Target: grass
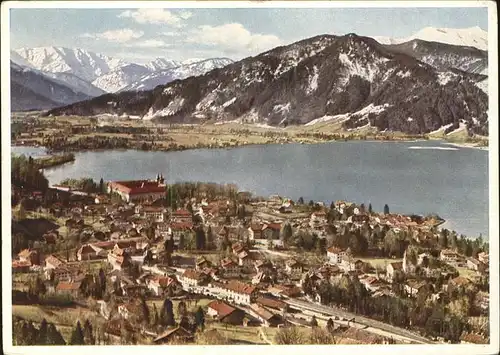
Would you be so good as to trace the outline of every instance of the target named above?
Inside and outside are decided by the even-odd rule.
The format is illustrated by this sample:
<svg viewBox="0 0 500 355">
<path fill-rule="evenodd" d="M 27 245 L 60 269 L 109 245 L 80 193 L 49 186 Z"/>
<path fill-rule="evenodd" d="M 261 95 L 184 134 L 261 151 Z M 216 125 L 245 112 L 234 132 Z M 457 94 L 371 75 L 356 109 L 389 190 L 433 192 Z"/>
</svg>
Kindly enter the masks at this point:
<svg viewBox="0 0 500 355">
<path fill-rule="evenodd" d="M 223 335 L 229 339 L 234 342 L 241 342 L 257 344 L 269 344 L 259 337 L 261 328 L 265 333 L 270 341 L 274 341 L 274 336 L 278 328 L 271 328 L 249 327 L 229 325 L 223 324 L 219 322 L 213 322 L 209 321 L 206 328 L 207 330 L 211 329 L 215 329 Z"/>
<path fill-rule="evenodd" d="M 396 262 L 400 262 L 404 259 L 381 258 L 359 258 L 364 262 L 369 263 L 375 268 L 383 268 L 385 271 L 386 266 L 390 263 Z"/>
<path fill-rule="evenodd" d="M 73 327 L 77 320 L 83 321 L 89 318 L 93 324 L 99 319 L 98 315 L 88 309 L 81 307 L 53 307 L 37 305 L 12 305 L 12 314 L 34 322 L 39 323 L 45 318 L 49 322 L 53 323 L 59 327 L 59 325 Z"/>
<path fill-rule="evenodd" d="M 465 267 L 456 267 L 457 271 L 459 272 L 459 276 L 461 276 L 469 279 L 473 279 L 477 277 L 477 273 L 473 270 L 469 269 Z"/>
</svg>

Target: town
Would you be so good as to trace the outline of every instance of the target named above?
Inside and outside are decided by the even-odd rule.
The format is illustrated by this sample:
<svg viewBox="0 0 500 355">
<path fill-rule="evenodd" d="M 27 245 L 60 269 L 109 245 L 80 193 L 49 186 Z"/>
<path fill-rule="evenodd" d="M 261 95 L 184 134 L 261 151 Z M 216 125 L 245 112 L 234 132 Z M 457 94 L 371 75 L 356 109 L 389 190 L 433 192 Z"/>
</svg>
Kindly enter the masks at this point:
<svg viewBox="0 0 500 355">
<path fill-rule="evenodd" d="M 12 204 L 13 340 L 15 345 L 54 344 L 58 345 L 155 344 L 378 344 L 489 343 L 489 275 L 488 244 L 482 238 L 470 239 L 439 227 L 443 220 L 438 216 L 403 215 L 390 212 L 390 206 L 385 205 L 382 212 L 375 211 L 370 204 L 334 201 L 329 204 L 316 201 L 292 200 L 283 196 L 258 197 L 235 186 L 206 183 L 168 183 L 162 174 L 136 181 L 69 180 L 50 187 L 32 157 L 12 157 Z"/>
</svg>

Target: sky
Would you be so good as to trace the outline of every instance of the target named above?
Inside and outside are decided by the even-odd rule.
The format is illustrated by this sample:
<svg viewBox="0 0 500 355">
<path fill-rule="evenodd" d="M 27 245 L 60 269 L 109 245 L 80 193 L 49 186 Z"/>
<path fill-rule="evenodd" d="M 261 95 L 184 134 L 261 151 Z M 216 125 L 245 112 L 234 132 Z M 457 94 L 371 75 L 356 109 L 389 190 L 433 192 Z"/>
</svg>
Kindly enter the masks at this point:
<svg viewBox="0 0 500 355">
<path fill-rule="evenodd" d="M 266 50 L 320 34 L 331 34 L 340 35 L 350 33 L 367 36 L 408 37 L 424 27 L 453 28 L 464 28 L 478 26 L 487 32 L 488 22 L 487 8 L 468 8 L 256 8 L 164 9 L 158 8 L 126 9 L 10 9 L 11 49 L 50 46 L 80 48 L 133 62 L 145 63 L 158 57 L 180 60 L 192 58 L 227 57 L 237 60 L 260 53 Z"/>
</svg>

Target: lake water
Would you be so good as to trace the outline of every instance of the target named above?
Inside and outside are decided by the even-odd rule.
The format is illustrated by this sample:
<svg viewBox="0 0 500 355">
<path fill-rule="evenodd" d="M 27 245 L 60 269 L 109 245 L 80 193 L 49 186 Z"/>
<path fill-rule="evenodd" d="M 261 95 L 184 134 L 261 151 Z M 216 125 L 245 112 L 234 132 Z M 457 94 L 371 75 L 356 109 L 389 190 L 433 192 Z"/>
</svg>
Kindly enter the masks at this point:
<svg viewBox="0 0 500 355">
<path fill-rule="evenodd" d="M 329 203 L 333 200 L 345 200 L 367 204 L 371 202 L 375 211 L 382 211 L 384 204 L 388 204 L 391 212 L 424 214 L 436 213 L 447 220 L 445 227 L 472 237 L 488 234 L 488 151 L 469 148 L 458 148 L 437 141 L 391 142 L 350 141 L 307 145 L 294 144 L 249 146 L 229 149 L 201 149 L 176 152 L 146 152 L 130 150 L 120 150 L 76 153 L 76 161 L 44 171 L 50 183 L 54 184 L 66 178 L 92 177 L 96 180 L 119 180 L 153 178 L 162 172 L 168 183 L 183 181 L 198 181 L 237 184 L 239 188 L 263 196 L 275 194 L 296 199 L 303 197 L 306 202 L 311 200 Z M 43 148 L 13 147 L 13 151 L 26 154 L 44 154 Z"/>
</svg>

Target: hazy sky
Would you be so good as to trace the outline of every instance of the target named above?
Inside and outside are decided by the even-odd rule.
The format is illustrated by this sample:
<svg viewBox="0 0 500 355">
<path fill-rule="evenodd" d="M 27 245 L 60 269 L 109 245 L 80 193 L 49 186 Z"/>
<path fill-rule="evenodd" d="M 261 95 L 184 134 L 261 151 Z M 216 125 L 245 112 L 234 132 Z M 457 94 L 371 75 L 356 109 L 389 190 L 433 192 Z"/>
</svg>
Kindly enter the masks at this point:
<svg viewBox="0 0 500 355">
<path fill-rule="evenodd" d="M 49 46 L 78 47 L 111 56 L 121 57 L 126 60 L 144 62 L 161 56 L 181 61 L 188 58 L 225 57 L 236 59 L 257 54 L 270 48 L 320 34 L 338 34 L 355 33 L 368 36 L 407 37 L 424 27 L 464 28 L 478 26 L 487 31 L 488 23 L 487 8 L 325 8 L 295 9 L 291 8 L 271 9 L 226 8 L 222 9 L 11 9 L 11 48 Z"/>
</svg>

